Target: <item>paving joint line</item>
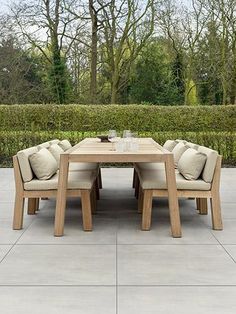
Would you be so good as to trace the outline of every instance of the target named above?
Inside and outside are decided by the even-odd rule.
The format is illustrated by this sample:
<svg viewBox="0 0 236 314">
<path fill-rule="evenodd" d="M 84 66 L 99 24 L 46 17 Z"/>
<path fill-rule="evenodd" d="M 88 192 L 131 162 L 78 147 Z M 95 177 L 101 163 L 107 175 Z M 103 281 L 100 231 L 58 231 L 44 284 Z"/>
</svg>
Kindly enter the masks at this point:
<svg viewBox="0 0 236 314">
<path fill-rule="evenodd" d="M 12 250 L 17 244 L 17 243 L 23 235 L 28 229 L 32 224 L 33 223 L 35 219 L 33 219 L 31 223 L 26 228 L 22 233 L 13 244 L 9 250 L 8 251 L 3 257 L 0 261 L 0 265 L 10 253 Z"/>
<path fill-rule="evenodd" d="M 216 237 L 213 233 L 212 230 L 211 232 L 213 236 L 223 249 L 233 262 L 236 264 L 236 260 L 234 258 L 227 250 L 224 246 Z"/>
</svg>

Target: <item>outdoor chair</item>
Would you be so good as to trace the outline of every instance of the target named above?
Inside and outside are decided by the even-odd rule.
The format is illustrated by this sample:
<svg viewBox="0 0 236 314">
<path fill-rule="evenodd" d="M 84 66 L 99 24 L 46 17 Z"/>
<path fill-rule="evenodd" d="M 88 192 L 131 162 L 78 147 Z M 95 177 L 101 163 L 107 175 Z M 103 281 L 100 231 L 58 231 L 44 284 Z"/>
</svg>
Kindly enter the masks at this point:
<svg viewBox="0 0 236 314">
<path fill-rule="evenodd" d="M 40 151 L 52 155 L 48 151 L 50 148 L 50 143 L 48 142 L 41 144 L 37 147 L 33 147 L 20 151 L 13 157 L 13 161 L 16 191 L 13 224 L 13 229 L 21 229 L 23 225 L 23 216 L 25 199 L 28 198 L 28 214 L 34 214 L 38 210 L 40 198 L 46 198 L 57 197 L 58 180 L 59 176 L 58 163 L 55 158 L 52 157 L 56 165 L 56 171 L 49 179 L 38 179 L 32 169 L 30 162 L 30 157 Z M 96 201 L 99 197 L 99 182 L 98 178 L 99 172 L 98 164 L 91 164 L 91 169 L 86 168 L 86 163 L 84 163 L 79 170 L 75 169 L 69 171 L 68 180 L 67 197 L 81 197 L 82 209 L 83 227 L 86 232 L 92 230 L 92 212 L 95 212 L 96 208 Z M 51 145 L 54 145 L 60 141 L 51 143 Z M 44 171 L 44 169 L 35 169 L 40 171 Z"/>
<path fill-rule="evenodd" d="M 184 143 L 187 147 L 179 158 L 175 172 L 176 176 L 177 193 L 178 197 L 188 198 L 192 198 L 196 199 L 196 206 L 200 214 L 208 214 L 207 200 L 209 197 L 211 205 L 212 223 L 213 230 L 222 230 L 223 228 L 221 214 L 220 194 L 219 193 L 220 183 L 221 163 L 222 157 L 215 151 L 211 149 L 191 143 L 189 143 L 195 145 L 191 147 L 188 142 Z M 138 199 L 138 209 L 142 214 L 142 230 L 149 230 L 151 225 L 152 205 L 152 199 L 155 197 L 168 197 L 166 181 L 165 170 L 164 164 L 158 163 L 135 163 L 134 180 L 134 185 Z M 202 159 L 201 162 L 198 163 L 198 159 Z"/>
</svg>

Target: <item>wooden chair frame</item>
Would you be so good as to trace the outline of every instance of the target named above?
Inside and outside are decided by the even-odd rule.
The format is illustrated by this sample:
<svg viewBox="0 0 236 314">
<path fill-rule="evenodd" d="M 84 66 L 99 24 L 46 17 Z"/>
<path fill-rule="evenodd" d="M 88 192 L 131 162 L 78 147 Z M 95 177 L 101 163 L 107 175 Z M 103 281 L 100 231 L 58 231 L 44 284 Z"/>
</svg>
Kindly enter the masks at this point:
<svg viewBox="0 0 236 314">
<path fill-rule="evenodd" d="M 211 186 L 211 189 L 207 191 L 195 190 L 177 190 L 177 196 L 180 197 L 192 198 L 196 198 L 196 204 L 200 214 L 207 214 L 207 199 L 210 199 L 211 206 L 212 224 L 212 228 L 215 230 L 222 230 L 223 226 L 221 214 L 220 193 L 220 183 L 221 165 L 222 157 L 218 156 Z M 142 215 L 142 230 L 150 230 L 151 225 L 152 203 L 152 197 L 168 197 L 168 193 L 167 190 L 151 189 L 147 190 L 143 190 L 140 184 L 137 180 L 138 173 L 136 171 L 135 177 L 134 184 L 136 191 L 136 195 L 138 195 L 138 210 Z"/>
<path fill-rule="evenodd" d="M 40 198 L 57 198 L 57 190 L 38 190 L 32 191 L 24 190 L 24 185 L 17 156 L 13 156 L 13 160 L 15 183 L 15 201 L 14 210 L 13 225 L 13 229 L 16 230 L 22 229 L 23 225 L 23 221 L 24 207 L 25 199 L 28 198 L 28 214 L 35 214 L 39 207 L 39 202 Z M 96 209 L 96 202 L 99 197 L 99 187 L 100 185 L 98 179 L 96 179 L 91 189 L 79 189 L 67 190 L 67 197 L 81 197 L 82 209 L 83 227 L 84 231 L 92 231 L 92 213 L 95 213 Z"/>
</svg>

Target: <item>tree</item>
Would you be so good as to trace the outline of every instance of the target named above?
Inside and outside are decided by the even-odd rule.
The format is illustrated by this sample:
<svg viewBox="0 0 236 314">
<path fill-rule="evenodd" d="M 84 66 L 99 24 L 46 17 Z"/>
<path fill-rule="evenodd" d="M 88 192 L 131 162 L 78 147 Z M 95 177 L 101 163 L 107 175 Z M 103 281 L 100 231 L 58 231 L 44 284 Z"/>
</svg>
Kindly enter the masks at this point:
<svg viewBox="0 0 236 314">
<path fill-rule="evenodd" d="M 107 6 L 104 6 L 103 0 L 98 2 L 103 6 L 102 13 L 102 30 L 104 41 L 103 49 L 104 51 L 104 57 L 103 61 L 106 63 L 107 71 L 109 78 L 111 90 L 111 103 L 113 104 L 117 102 L 119 93 L 126 85 L 129 80 L 131 70 L 136 59 L 152 34 L 154 29 L 154 18 L 155 12 L 153 0 L 148 0 L 141 4 L 138 0 L 111 0 Z"/>
<path fill-rule="evenodd" d="M 179 91 L 171 66 L 171 59 L 167 52 L 167 48 L 164 42 L 160 40 L 158 41 L 156 40 L 146 46 L 143 51 L 141 55 L 138 59 L 136 63 L 135 70 L 133 75 L 133 79 L 130 85 L 130 95 L 132 102 L 139 103 L 144 102 L 148 102 L 156 104 L 164 105 L 175 104 L 181 104 L 182 99 L 182 95 Z"/>
<path fill-rule="evenodd" d="M 9 104 L 20 103 L 29 103 L 44 102 L 48 100 L 48 98 L 44 88 L 42 78 L 40 74 L 40 71 L 42 67 L 40 55 L 32 54 L 27 48 L 23 46 L 21 42 L 14 32 L 11 22 L 7 16 L 2 16 L 0 24 L 1 33 L 0 46 L 0 103 Z"/>
<path fill-rule="evenodd" d="M 62 0 L 49 0 L 31 1 L 25 0 L 12 6 L 12 14 L 20 29 L 19 34 L 21 34 L 26 41 L 28 43 L 40 51 L 49 65 L 49 75 L 51 88 L 54 96 L 54 100 L 59 103 L 67 103 L 67 85 L 68 83 L 66 73 L 66 66 L 65 57 L 72 43 L 65 43 L 65 34 L 68 26 L 72 20 L 69 15 L 65 13 Z"/>
</svg>

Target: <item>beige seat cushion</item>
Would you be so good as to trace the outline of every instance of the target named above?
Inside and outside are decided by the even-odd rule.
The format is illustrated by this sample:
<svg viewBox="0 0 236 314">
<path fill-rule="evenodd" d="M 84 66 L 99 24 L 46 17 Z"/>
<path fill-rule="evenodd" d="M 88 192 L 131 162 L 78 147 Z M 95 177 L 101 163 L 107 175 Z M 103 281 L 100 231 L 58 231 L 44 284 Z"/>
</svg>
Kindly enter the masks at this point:
<svg viewBox="0 0 236 314">
<path fill-rule="evenodd" d="M 26 182 L 32 180 L 34 175 L 29 161 L 29 156 L 37 152 L 39 152 L 38 151 L 37 147 L 32 147 L 27 149 L 19 151 L 17 154 L 17 156 L 19 164 L 22 177 L 23 181 Z"/>
<path fill-rule="evenodd" d="M 183 142 L 179 142 L 174 148 L 172 152 L 174 156 L 174 163 L 176 168 L 177 168 L 178 162 L 183 153 L 189 148 L 189 147 L 184 144 Z"/>
<path fill-rule="evenodd" d="M 61 141 L 59 139 L 55 139 L 50 141 L 49 140 L 50 145 L 55 144 L 57 144 Z"/>
<path fill-rule="evenodd" d="M 181 174 L 188 180 L 194 180 L 198 179 L 203 169 L 206 162 L 207 156 L 204 154 L 191 148 L 188 148 L 182 155 L 179 160 L 178 165 L 178 169 L 180 173 Z"/>
<path fill-rule="evenodd" d="M 68 189 L 91 189 L 96 178 L 96 173 L 92 171 L 71 171 L 73 172 L 69 172 L 68 179 Z M 35 191 L 40 190 L 56 190 L 58 187 L 58 183 L 59 173 L 56 173 L 51 179 L 47 180 L 40 180 L 34 179 L 31 181 L 24 184 L 25 191 L 26 190 L 31 190 Z"/>
<path fill-rule="evenodd" d="M 86 163 L 80 162 L 82 163 L 70 163 L 69 166 L 69 171 L 83 171 L 90 170 L 94 171 L 98 170 L 99 165 L 96 163 Z"/>
<path fill-rule="evenodd" d="M 53 144 L 48 148 L 49 151 L 53 156 L 56 160 L 59 168 L 60 159 L 60 155 L 65 152 L 64 151 L 58 144 Z"/>
<path fill-rule="evenodd" d="M 65 151 L 66 151 L 72 147 L 72 146 L 68 140 L 63 140 L 59 142 L 58 145 Z"/>
<path fill-rule="evenodd" d="M 29 159 L 31 167 L 34 173 L 39 180 L 46 180 L 52 177 L 56 172 L 58 168 L 57 162 L 56 160 L 50 152 L 46 148 L 42 148 L 42 149 L 35 153 L 29 156 Z"/>
<path fill-rule="evenodd" d="M 156 163 L 138 162 L 140 163 L 135 163 L 135 168 L 137 171 L 144 170 L 165 170 L 165 166 L 164 163 Z"/>
<path fill-rule="evenodd" d="M 168 140 L 164 143 L 163 148 L 164 148 L 170 151 L 172 151 L 174 147 L 178 144 L 178 142 L 174 140 Z"/>
<path fill-rule="evenodd" d="M 165 171 L 141 170 L 139 174 L 140 179 L 140 183 L 143 189 L 157 189 L 166 190 L 167 188 Z M 177 189 L 182 190 L 210 190 L 211 185 L 210 183 L 206 183 L 205 181 L 201 179 L 195 180 L 190 181 L 185 179 L 181 174 L 176 171 L 176 179 Z"/>
<path fill-rule="evenodd" d="M 38 149 L 47 148 L 51 145 L 50 144 L 49 142 L 45 142 L 40 144 L 37 146 Z"/>
<path fill-rule="evenodd" d="M 216 165 L 218 155 L 217 151 L 211 149 L 203 146 L 198 147 L 198 151 L 207 155 L 207 158 L 205 166 L 203 170 L 202 175 L 203 180 L 209 183 L 213 182 L 212 181 Z"/>
</svg>

